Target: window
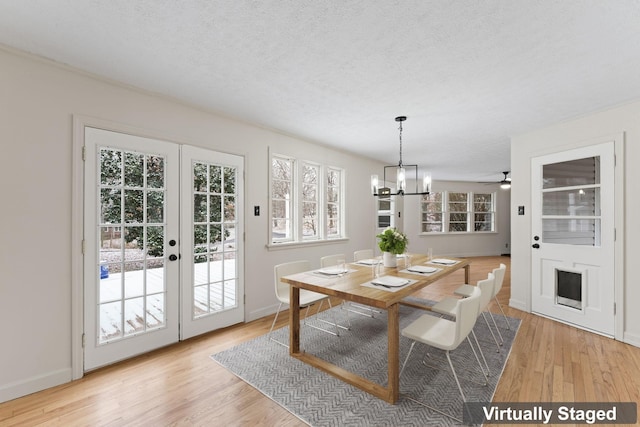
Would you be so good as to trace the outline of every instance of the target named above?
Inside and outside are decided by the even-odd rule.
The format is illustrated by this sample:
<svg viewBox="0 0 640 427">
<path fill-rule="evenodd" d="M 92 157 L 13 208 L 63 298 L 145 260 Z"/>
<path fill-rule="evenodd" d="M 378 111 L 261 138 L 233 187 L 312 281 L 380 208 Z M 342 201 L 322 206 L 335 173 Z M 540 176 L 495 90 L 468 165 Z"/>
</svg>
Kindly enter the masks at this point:
<svg viewBox="0 0 640 427">
<path fill-rule="evenodd" d="M 422 232 L 443 232 L 443 198 L 442 200 L 443 193 L 437 192 L 439 193 L 431 193 L 422 197 L 422 202 L 421 206 L 422 214 Z"/>
<path fill-rule="evenodd" d="M 327 226 L 327 237 L 341 237 L 341 192 L 341 181 L 342 171 L 334 168 L 328 168 L 327 175 L 327 210 L 326 214 Z"/>
<path fill-rule="evenodd" d="M 542 218 L 542 242 L 549 243 L 594 246 L 601 246 L 601 204 L 600 156 L 596 156 L 543 165 Z"/>
<path fill-rule="evenodd" d="M 448 232 L 463 232 L 468 231 L 469 205 L 468 202 L 468 193 L 452 192 L 448 194 L 448 202 L 447 206 L 449 223 Z"/>
<path fill-rule="evenodd" d="M 477 232 L 486 231 L 494 231 L 494 207 L 493 194 L 489 193 L 480 194 L 476 192 L 473 196 L 473 231 Z"/>
<path fill-rule="evenodd" d="M 278 155 L 271 155 L 271 243 L 288 243 L 324 240 L 344 237 L 343 181 L 345 172 L 341 169 Z"/>
<path fill-rule="evenodd" d="M 280 157 L 272 157 L 271 196 L 272 203 L 271 210 L 272 229 L 271 233 L 273 242 L 278 242 L 289 241 L 293 239 L 292 220 L 291 216 L 292 210 L 293 169 L 294 165 L 294 160 Z"/>
<path fill-rule="evenodd" d="M 449 192 L 432 193 L 422 196 L 421 207 L 421 232 L 426 233 L 440 233 L 449 232 L 453 233 L 466 232 L 495 232 L 495 193 Z"/>
<path fill-rule="evenodd" d="M 319 194 L 318 190 L 319 184 L 319 166 L 308 164 L 303 164 L 303 176 L 302 180 L 303 190 L 302 196 L 303 210 L 303 229 L 302 231 L 303 239 L 317 238 L 319 231 L 318 227 L 319 225 L 318 211 L 319 203 Z"/>
</svg>

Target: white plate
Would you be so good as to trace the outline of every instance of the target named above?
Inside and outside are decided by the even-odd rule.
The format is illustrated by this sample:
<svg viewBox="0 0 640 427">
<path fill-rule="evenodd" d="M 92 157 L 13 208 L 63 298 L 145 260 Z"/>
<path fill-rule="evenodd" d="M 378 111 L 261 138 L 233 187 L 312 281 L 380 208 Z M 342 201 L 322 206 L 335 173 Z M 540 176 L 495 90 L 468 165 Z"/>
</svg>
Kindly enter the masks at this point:
<svg viewBox="0 0 640 427">
<path fill-rule="evenodd" d="M 407 285 L 410 281 L 406 279 L 393 276 L 384 276 L 378 278 L 371 281 L 371 283 L 375 285 L 379 285 L 389 287 L 399 287 Z"/>
<path fill-rule="evenodd" d="M 429 267 L 420 265 L 410 267 L 406 270 L 410 272 L 425 273 L 432 273 L 437 271 L 438 269 L 433 267 Z"/>
<path fill-rule="evenodd" d="M 372 265 L 378 264 L 380 261 L 381 260 L 373 259 L 364 259 L 356 262 L 357 264 Z"/>
<path fill-rule="evenodd" d="M 348 270 L 339 268 L 337 267 L 330 267 L 326 268 L 323 268 L 317 271 L 320 272 L 318 273 L 329 275 L 337 275 L 344 274 L 348 272 Z"/>
</svg>

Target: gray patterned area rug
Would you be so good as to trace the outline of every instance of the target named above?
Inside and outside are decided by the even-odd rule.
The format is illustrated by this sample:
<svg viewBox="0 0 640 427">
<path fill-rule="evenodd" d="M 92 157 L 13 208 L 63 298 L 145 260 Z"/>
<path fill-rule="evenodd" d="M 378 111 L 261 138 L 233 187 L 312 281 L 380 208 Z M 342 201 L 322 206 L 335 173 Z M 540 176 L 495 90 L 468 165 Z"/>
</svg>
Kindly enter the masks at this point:
<svg viewBox="0 0 640 427">
<path fill-rule="evenodd" d="M 334 377 L 289 356 L 287 348 L 271 340 L 265 335 L 210 356 L 217 362 L 279 404 L 303 421 L 314 427 L 329 426 L 438 426 L 457 425 L 456 421 L 410 400 L 416 399 L 462 420 L 463 402 L 443 351 L 417 343 L 400 380 L 400 398 L 396 405 L 391 405 Z M 301 349 L 383 385 L 387 383 L 387 326 L 386 311 L 372 318 L 350 313 L 351 328 L 337 337 L 304 325 L 301 326 Z M 467 342 L 463 343 L 450 354 L 468 401 L 491 401 L 520 324 L 520 319 L 508 318 L 511 329 L 507 330 L 503 316 L 494 316 L 505 342 L 499 353 L 481 315 L 474 329 L 490 369 L 490 374 L 486 387 L 473 381 L 482 382 L 484 378 Z M 334 314 L 339 324 L 347 324 L 347 311 L 340 306 L 309 317 L 308 322 L 318 324 L 319 318 L 331 321 Z M 400 329 L 404 328 L 426 311 L 400 305 Z M 400 362 L 404 361 L 412 341 L 400 336 Z M 283 343 L 288 343 L 288 326 L 272 332 L 272 337 Z M 413 299 L 427 305 L 433 302 Z"/>
</svg>

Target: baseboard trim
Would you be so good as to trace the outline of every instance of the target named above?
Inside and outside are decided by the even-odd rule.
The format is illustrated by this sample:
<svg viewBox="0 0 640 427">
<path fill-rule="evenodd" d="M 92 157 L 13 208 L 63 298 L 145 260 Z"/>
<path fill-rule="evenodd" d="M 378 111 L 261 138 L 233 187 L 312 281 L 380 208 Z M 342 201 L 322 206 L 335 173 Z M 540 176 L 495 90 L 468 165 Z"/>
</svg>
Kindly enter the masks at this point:
<svg viewBox="0 0 640 427">
<path fill-rule="evenodd" d="M 266 316 L 274 314 L 277 310 L 279 304 L 273 304 L 247 313 L 247 317 L 246 322 L 248 322 L 259 319 Z M 282 308 L 287 310 L 288 306 Z"/>
<path fill-rule="evenodd" d="M 623 336 L 623 342 L 632 345 L 636 347 L 640 347 L 640 335 L 631 333 L 625 332 Z"/>
<path fill-rule="evenodd" d="M 0 402 L 4 402 L 53 387 L 58 385 L 70 382 L 72 379 L 72 368 L 66 368 L 60 370 L 47 373 L 42 375 L 36 376 L 23 380 L 7 384 L 0 385 Z"/>
<path fill-rule="evenodd" d="M 510 299 L 509 302 L 509 306 L 516 309 L 526 312 L 529 312 L 529 310 L 528 310 L 525 302 L 512 299 Z"/>
</svg>

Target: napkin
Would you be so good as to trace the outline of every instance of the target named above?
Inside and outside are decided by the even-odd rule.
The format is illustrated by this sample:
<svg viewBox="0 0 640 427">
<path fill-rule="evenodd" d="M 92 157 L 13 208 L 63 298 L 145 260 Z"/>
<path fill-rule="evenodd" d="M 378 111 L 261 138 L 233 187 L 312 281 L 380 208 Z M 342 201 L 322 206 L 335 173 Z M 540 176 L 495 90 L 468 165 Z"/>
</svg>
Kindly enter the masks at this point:
<svg viewBox="0 0 640 427">
<path fill-rule="evenodd" d="M 415 265 L 417 266 L 412 266 L 406 269 L 406 270 L 410 272 L 427 273 L 432 273 L 437 271 L 438 269 L 437 268 L 420 265 Z"/>
<path fill-rule="evenodd" d="M 429 262 L 436 264 L 451 265 L 452 265 L 457 263 L 458 261 L 446 259 L 434 259 Z"/>
<path fill-rule="evenodd" d="M 404 286 L 410 283 L 408 279 L 392 276 L 383 276 L 372 280 L 371 283 L 375 285 L 380 285 L 388 287 L 399 287 Z"/>
</svg>

